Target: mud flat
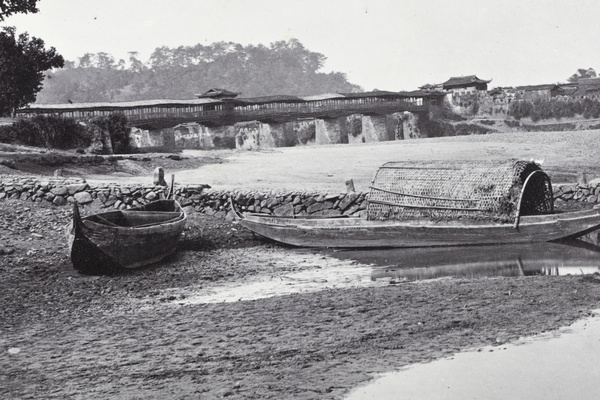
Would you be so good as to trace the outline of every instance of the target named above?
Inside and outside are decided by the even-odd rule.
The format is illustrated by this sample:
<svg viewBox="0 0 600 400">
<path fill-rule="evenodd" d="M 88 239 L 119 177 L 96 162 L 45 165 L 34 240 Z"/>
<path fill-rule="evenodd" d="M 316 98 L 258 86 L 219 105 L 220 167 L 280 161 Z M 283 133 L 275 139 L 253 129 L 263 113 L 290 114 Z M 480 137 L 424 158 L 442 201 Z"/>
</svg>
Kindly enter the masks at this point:
<svg viewBox="0 0 600 400">
<path fill-rule="evenodd" d="M 321 290 L 293 290 L 268 297 L 240 295 L 239 301 L 222 301 L 223 288 L 234 288 L 242 282 L 263 281 L 275 278 L 302 280 L 302 273 L 332 267 L 329 257 L 313 251 L 299 252 L 257 239 L 234 223 L 196 213 L 177 254 L 162 264 L 113 276 L 87 276 L 76 273 L 70 266 L 61 230 L 69 217 L 68 208 L 9 200 L 0 202 L 3 241 L 0 262 L 0 387 L 5 398 L 57 399 L 72 398 L 223 398 L 288 399 L 343 398 L 347 393 L 381 373 L 448 356 L 465 349 L 482 346 L 501 346 L 522 336 L 553 330 L 571 323 L 600 307 L 600 279 L 597 275 L 464 279 L 440 279 L 415 283 L 384 282 L 362 285 L 359 278 L 350 278 L 337 282 L 322 282 Z M 357 272 L 366 265 L 346 264 Z M 218 302 L 209 301 L 212 292 Z M 313 273 L 311 285 L 318 284 Z"/>
<path fill-rule="evenodd" d="M 599 275 L 508 277 L 467 279 L 437 279 L 412 283 L 393 280 L 369 284 L 351 276 L 336 282 L 327 277 L 318 290 L 289 290 L 270 296 L 238 296 L 237 302 L 215 297 L 244 283 L 289 279 L 289 284 L 308 280 L 312 288 L 319 283 L 314 274 L 307 280 L 305 273 L 334 267 L 327 255 L 312 251 L 303 253 L 259 239 L 232 222 L 194 212 L 177 253 L 162 264 L 109 276 L 81 276 L 70 267 L 63 232 L 70 215 L 70 208 L 6 199 L 0 202 L 0 388 L 3 398 L 42 399 L 135 398 L 340 399 L 379 374 L 450 356 L 460 351 L 485 346 L 497 348 L 525 336 L 557 330 L 587 316 L 600 307 L 600 279 Z M 563 174 L 581 167 L 596 170 L 598 135 L 574 132 L 569 137 L 525 134 L 519 143 L 515 137 L 498 135 L 430 140 L 401 146 L 380 144 L 349 151 L 373 151 L 371 165 L 385 157 L 377 149 L 396 152 L 413 150 L 425 158 L 432 142 L 441 153 L 446 143 L 463 142 L 461 154 L 467 155 L 470 142 L 488 143 L 487 151 L 474 144 L 477 158 L 496 153 L 505 156 L 546 158 L 545 164 Z M 359 176 L 357 167 L 347 155 L 345 166 L 329 177 L 325 160 L 322 170 L 306 163 L 308 174 L 295 173 L 301 185 L 325 185 L 331 179 L 343 185 L 343 178 Z M 274 166 L 290 165 L 285 152 L 257 152 L 224 156 L 224 165 L 235 165 L 235 157 L 253 159 L 257 169 L 267 162 Z M 268 185 L 269 175 L 254 183 L 249 164 L 240 161 L 234 175 L 237 185 L 246 182 Z M 223 171 L 208 174 L 208 166 L 200 168 L 203 183 L 213 184 Z M 354 263 L 342 264 L 356 272 L 368 266 Z M 280 164 L 273 164 L 268 154 L 279 154 Z M 332 159 L 341 150 L 332 146 Z M 287 178 L 271 187 L 291 182 Z M 369 163 L 368 180 L 374 172 Z"/>
</svg>

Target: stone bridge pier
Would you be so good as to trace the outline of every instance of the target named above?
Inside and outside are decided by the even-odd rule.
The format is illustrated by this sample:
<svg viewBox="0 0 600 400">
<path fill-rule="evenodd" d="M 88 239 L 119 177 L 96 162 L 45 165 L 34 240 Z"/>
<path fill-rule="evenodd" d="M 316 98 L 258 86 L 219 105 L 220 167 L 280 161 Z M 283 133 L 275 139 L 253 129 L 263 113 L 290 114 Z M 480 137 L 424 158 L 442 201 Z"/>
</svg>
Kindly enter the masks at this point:
<svg viewBox="0 0 600 400">
<path fill-rule="evenodd" d="M 178 149 L 205 149 L 226 148 L 248 150 L 268 148 L 347 143 L 361 143 L 412 139 L 428 136 L 420 123 L 420 114 L 405 111 L 386 114 L 354 114 L 333 118 L 306 118 L 283 122 L 247 121 L 224 125 L 204 124 L 192 122 L 180 124 L 173 127 L 154 130 L 132 129 L 133 142 L 138 148 L 163 147 Z"/>
</svg>

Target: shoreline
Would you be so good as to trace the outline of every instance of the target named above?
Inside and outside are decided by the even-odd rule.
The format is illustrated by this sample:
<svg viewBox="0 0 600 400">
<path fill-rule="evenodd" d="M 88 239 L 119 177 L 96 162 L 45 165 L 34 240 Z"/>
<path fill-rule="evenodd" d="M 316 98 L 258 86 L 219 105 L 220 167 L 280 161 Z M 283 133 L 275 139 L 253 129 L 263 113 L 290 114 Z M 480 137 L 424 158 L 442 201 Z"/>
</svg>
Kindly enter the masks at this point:
<svg viewBox="0 0 600 400">
<path fill-rule="evenodd" d="M 41 203 L 26 204 L 15 199 L 0 202 L 5 239 L 14 243 L 13 252 L 0 257 L 0 300 L 3 305 L 0 328 L 1 383 L 9 397 L 59 399 L 72 397 L 91 398 L 185 398 L 202 396 L 207 398 L 306 399 L 313 398 L 340 399 L 378 374 L 419 362 L 428 362 L 466 349 L 508 343 L 521 337 L 558 329 L 586 316 L 600 307 L 600 277 L 596 275 L 572 276 L 540 276 L 513 278 L 440 279 L 411 283 L 391 282 L 385 286 L 330 289 L 243 301 L 175 306 L 187 288 L 194 286 L 206 291 L 223 284 L 247 281 L 263 276 L 298 271 L 315 263 L 274 262 L 275 251 L 284 255 L 286 248 L 254 237 L 233 222 L 196 213 L 177 253 L 163 263 L 111 276 L 87 276 L 78 274 L 70 265 L 62 232 L 70 211 Z"/>
<path fill-rule="evenodd" d="M 600 275 L 569 276 L 540 276 L 509 278 L 438 279 L 413 283 L 391 282 L 383 287 L 342 288 L 234 302 L 173 306 L 192 285 L 208 291 L 220 285 L 273 276 L 278 272 L 294 273 L 315 262 L 273 262 L 275 253 L 285 253 L 285 247 L 255 237 L 233 221 L 194 212 L 176 254 L 159 264 L 110 276 L 85 276 L 74 271 L 67 256 L 64 228 L 70 217 L 70 208 L 53 206 L 48 201 L 34 202 L 11 199 L 0 201 L 0 226 L 3 242 L 0 248 L 0 314 L 0 383 L 7 397 L 56 399 L 73 398 L 172 398 L 339 399 L 380 373 L 444 357 L 466 349 L 513 342 L 521 337 L 555 330 L 587 316 L 600 306 Z M 576 170 L 590 171 L 590 179 L 599 176 L 600 136 L 597 131 L 571 133 L 489 135 L 366 146 L 311 148 L 289 152 L 252 152 L 224 157 L 225 162 L 205 165 L 194 179 L 219 187 L 220 182 L 252 189 L 270 182 L 270 189 L 280 190 L 285 183 L 296 182 L 304 187 L 342 187 L 345 178 L 354 178 L 359 191 L 383 161 L 391 157 L 413 159 L 441 156 L 545 158 L 544 169 L 574 178 Z"/>
</svg>

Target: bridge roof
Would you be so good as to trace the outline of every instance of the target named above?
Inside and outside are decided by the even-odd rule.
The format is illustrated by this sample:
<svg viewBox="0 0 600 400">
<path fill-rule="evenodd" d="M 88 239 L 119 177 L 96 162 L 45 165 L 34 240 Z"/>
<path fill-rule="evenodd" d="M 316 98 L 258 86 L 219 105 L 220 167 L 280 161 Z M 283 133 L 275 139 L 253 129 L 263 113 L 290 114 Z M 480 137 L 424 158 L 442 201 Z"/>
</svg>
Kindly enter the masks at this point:
<svg viewBox="0 0 600 400">
<path fill-rule="evenodd" d="M 445 96 L 448 92 L 440 90 L 416 90 L 412 91 L 405 91 L 397 92 L 403 97 L 440 97 Z"/>
<path fill-rule="evenodd" d="M 250 98 L 240 98 L 233 100 L 235 103 L 246 104 L 260 104 L 264 103 L 285 102 L 302 102 L 304 101 L 301 97 L 288 95 L 275 95 L 271 96 L 266 96 Z"/>
<path fill-rule="evenodd" d="M 93 109 L 109 109 L 130 108 L 154 106 L 187 105 L 199 105 L 215 103 L 223 103 L 219 100 L 205 98 L 200 99 L 179 100 L 169 99 L 161 99 L 125 102 L 104 102 L 49 104 L 42 104 L 36 103 L 32 104 L 28 107 L 20 110 L 25 111 L 28 109 L 43 110 L 70 110 Z"/>
<path fill-rule="evenodd" d="M 377 90 L 373 90 L 375 91 L 365 92 L 342 93 L 339 93 L 345 97 L 352 98 L 377 97 L 387 97 L 398 96 L 401 94 L 398 92 L 387 91 Z"/>
<path fill-rule="evenodd" d="M 327 93 L 323 94 L 314 95 L 306 96 L 301 96 L 302 99 L 306 101 L 315 101 L 333 99 L 340 98 L 344 98 L 345 96 L 339 93 Z"/>
</svg>

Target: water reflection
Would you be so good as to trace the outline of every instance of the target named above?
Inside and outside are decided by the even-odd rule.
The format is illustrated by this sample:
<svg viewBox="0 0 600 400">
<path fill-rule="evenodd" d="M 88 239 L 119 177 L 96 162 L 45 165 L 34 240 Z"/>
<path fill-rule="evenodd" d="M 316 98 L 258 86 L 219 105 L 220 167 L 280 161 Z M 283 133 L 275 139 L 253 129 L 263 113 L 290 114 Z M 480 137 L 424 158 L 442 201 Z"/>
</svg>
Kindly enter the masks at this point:
<svg viewBox="0 0 600 400">
<path fill-rule="evenodd" d="M 587 274 L 600 273 L 600 246 L 598 246 L 598 234 L 568 241 L 548 243 L 522 244 L 487 246 L 477 246 L 399 249 L 353 250 L 334 251 L 329 254 L 339 259 L 354 260 L 360 263 L 374 265 L 371 280 L 386 279 L 393 281 L 410 281 L 448 277 L 470 278 L 496 276 L 566 275 Z"/>
</svg>

